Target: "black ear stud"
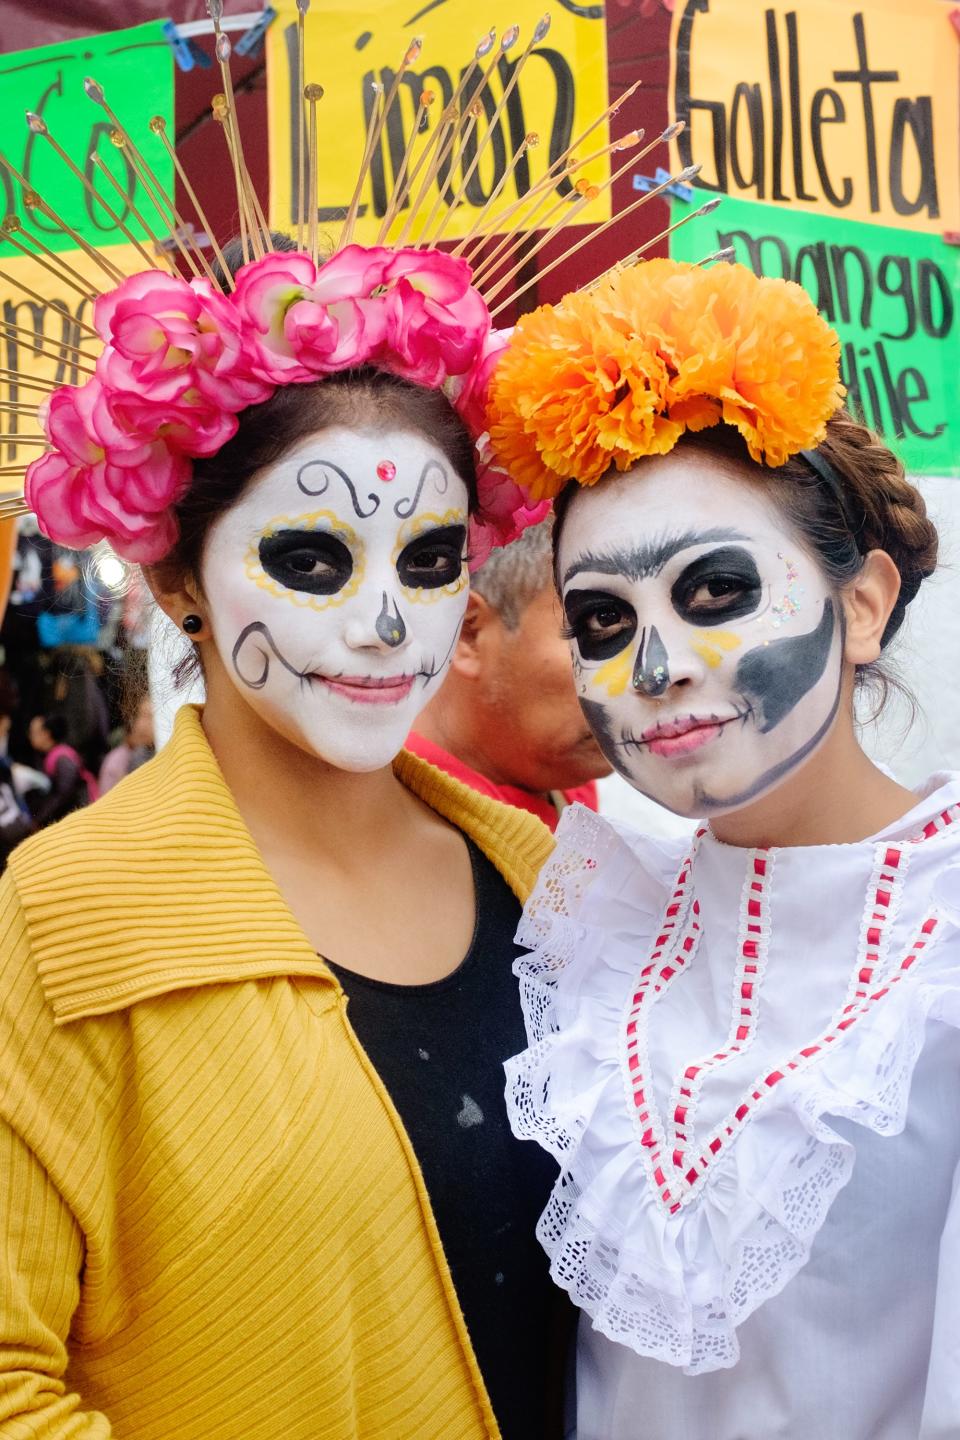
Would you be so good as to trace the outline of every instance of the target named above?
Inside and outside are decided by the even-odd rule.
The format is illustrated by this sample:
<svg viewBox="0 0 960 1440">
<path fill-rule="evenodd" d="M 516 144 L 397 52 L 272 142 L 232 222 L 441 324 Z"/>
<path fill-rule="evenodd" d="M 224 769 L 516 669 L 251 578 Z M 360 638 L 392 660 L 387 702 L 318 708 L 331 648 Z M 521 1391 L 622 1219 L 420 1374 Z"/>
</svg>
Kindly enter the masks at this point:
<svg viewBox="0 0 960 1440">
<path fill-rule="evenodd" d="M 199 633 L 203 627 L 203 621 L 201 616 L 193 613 L 188 613 L 183 617 L 182 624 L 183 631 L 189 635 L 195 635 Z"/>
</svg>

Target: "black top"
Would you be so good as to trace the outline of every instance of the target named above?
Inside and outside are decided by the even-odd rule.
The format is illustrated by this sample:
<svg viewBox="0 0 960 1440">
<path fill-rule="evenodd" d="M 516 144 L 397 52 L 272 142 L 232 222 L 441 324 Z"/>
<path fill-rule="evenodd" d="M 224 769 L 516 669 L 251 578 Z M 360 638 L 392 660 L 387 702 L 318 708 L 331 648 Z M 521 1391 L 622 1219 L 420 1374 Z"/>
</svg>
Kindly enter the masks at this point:
<svg viewBox="0 0 960 1440">
<path fill-rule="evenodd" d="M 534 1143 L 517 1141 L 510 1132 L 505 1109 L 503 1062 L 527 1046 L 517 981 L 511 972 L 521 905 L 489 860 L 468 840 L 473 870 L 477 916 L 472 943 L 462 965 L 441 981 L 420 985 L 398 985 L 370 979 L 331 964 L 347 994 L 349 1019 L 398 1110 L 421 1166 L 454 1284 L 504 1440 L 539 1440 L 548 1433 L 546 1412 L 555 1406 L 560 1383 L 558 1297 L 534 1229 L 557 1172 L 555 1163 Z"/>
</svg>

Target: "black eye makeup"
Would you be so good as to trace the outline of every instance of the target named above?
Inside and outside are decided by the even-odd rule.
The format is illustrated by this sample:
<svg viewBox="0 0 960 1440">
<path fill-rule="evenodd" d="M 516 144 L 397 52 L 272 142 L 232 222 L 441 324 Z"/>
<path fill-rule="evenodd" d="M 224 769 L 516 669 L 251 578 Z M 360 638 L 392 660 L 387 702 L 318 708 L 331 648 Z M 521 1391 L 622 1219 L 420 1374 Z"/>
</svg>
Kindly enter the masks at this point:
<svg viewBox="0 0 960 1440">
<path fill-rule="evenodd" d="M 265 573 L 288 589 L 319 595 L 333 595 L 343 588 L 350 579 L 354 565 L 352 554 L 341 540 L 328 532 L 312 530 L 284 530 L 261 538 L 259 545 L 259 560 Z"/>
<path fill-rule="evenodd" d="M 583 661 L 602 661 L 616 655 L 630 643 L 637 631 L 637 616 L 632 606 L 620 597 L 601 591 L 573 589 L 566 592 L 563 603 L 566 618 L 565 637 L 574 639 Z"/>
<path fill-rule="evenodd" d="M 698 558 L 686 567 L 671 588 L 671 601 L 679 616 L 687 622 L 703 627 L 727 623 L 753 613 L 761 603 L 763 587 L 754 558 L 749 552 L 739 547 L 722 547 Z"/>
<path fill-rule="evenodd" d="M 397 560 L 397 571 L 401 584 L 408 588 L 419 589 L 436 589 L 456 582 L 460 577 L 464 562 L 464 548 L 466 540 L 466 527 L 462 525 L 452 525 L 433 529 L 417 537 L 406 545 Z"/>
</svg>

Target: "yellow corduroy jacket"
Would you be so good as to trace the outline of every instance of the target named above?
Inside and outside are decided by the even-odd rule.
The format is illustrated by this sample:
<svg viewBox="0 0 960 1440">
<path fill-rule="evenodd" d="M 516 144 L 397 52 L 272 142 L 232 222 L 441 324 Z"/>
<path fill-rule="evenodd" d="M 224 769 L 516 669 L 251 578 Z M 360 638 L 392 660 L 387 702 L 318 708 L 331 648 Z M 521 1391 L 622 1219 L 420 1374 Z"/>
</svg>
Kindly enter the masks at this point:
<svg viewBox="0 0 960 1440">
<path fill-rule="evenodd" d="M 0 898 L 0 1436 L 49 1440 L 482 1440 L 498 1431 L 448 1271 L 420 1169 L 396 1111 L 350 1027 L 342 988 L 308 943 L 263 865 L 206 741 L 197 712 L 186 708 L 166 749 L 101 801 L 25 843 L 12 857 Z M 403 753 L 394 766 L 404 785 L 476 841 L 522 900 L 553 843 L 540 821 L 480 796 L 415 757 Z"/>
</svg>

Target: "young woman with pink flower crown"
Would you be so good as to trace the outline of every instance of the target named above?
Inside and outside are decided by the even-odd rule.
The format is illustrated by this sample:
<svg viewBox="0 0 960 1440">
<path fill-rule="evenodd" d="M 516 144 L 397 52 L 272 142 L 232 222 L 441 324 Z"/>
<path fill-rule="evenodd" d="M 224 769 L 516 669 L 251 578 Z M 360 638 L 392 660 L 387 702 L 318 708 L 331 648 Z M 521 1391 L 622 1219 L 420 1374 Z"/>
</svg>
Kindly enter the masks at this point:
<svg viewBox="0 0 960 1440">
<path fill-rule="evenodd" d="M 605 755 L 633 787 L 695 823 L 692 840 L 657 841 L 575 806 L 565 812 L 517 936 L 531 952 L 518 962 L 530 1046 L 508 1064 L 508 1098 L 515 1134 L 538 1142 L 562 1167 L 538 1229 L 555 1278 L 582 1310 L 570 1434 L 582 1440 L 946 1440 L 960 1431 L 960 776 L 937 774 L 915 792 L 872 764 L 858 743 L 853 706 L 937 559 L 937 533 L 895 455 L 841 408 L 837 340 L 800 287 L 727 265 L 707 269 L 656 259 L 521 319 L 491 381 L 489 408 L 493 451 L 533 496 L 556 498 L 555 566 L 582 707 Z"/>
<path fill-rule="evenodd" d="M 148 269 L 100 295 L 92 319 L 102 345 L 85 383 L 57 388 L 42 409 L 49 449 L 28 468 L 25 496 L 45 533 L 75 548 L 105 540 L 143 570 L 159 605 L 183 632 L 204 675 L 205 706 L 182 708 L 164 750 L 87 811 L 37 836 L 11 859 L 0 901 L 0 1433 L 22 1437 L 159 1440 L 530 1440 L 558 1433 L 558 1298 L 533 1232 L 556 1166 L 512 1137 L 506 1120 L 501 1065 L 524 1040 L 512 960 L 520 907 L 551 844 L 537 820 L 482 797 L 401 749 L 414 718 L 440 685 L 461 632 L 471 565 L 545 515 L 491 459 L 485 432 L 486 381 L 502 345 L 466 261 L 432 249 L 346 243 L 325 261 L 265 231 L 221 280 Z"/>
</svg>

